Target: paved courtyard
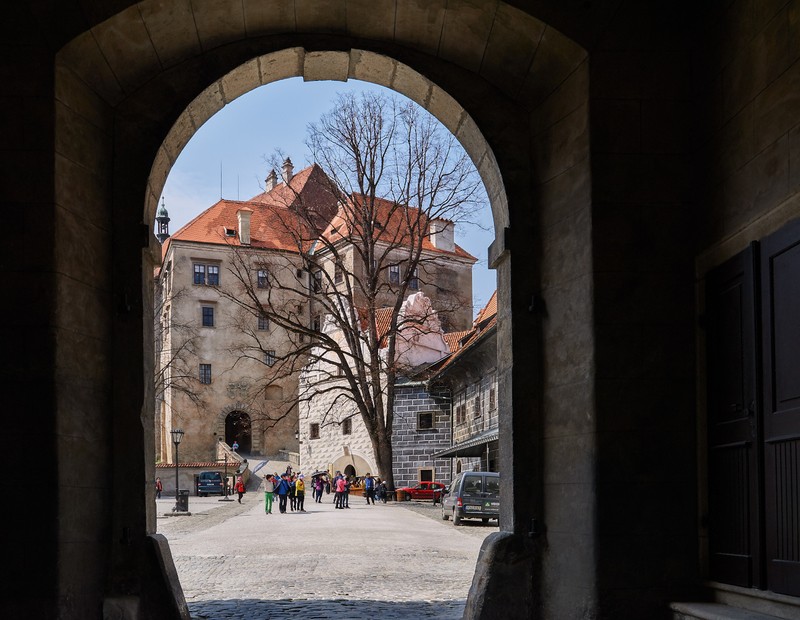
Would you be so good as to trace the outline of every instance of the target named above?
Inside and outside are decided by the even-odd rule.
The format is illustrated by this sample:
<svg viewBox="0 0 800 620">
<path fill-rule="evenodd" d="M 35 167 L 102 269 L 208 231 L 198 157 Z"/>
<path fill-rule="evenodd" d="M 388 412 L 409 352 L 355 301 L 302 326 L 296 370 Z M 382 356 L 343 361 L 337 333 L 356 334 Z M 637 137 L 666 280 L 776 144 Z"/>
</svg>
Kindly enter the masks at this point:
<svg viewBox="0 0 800 620">
<path fill-rule="evenodd" d="M 158 531 L 168 538 L 191 615 L 194 620 L 285 618 L 390 619 L 432 618 L 453 620 L 461 618 L 481 544 L 486 536 L 498 530 L 494 522 L 487 526 L 479 522 L 458 527 L 440 518 L 440 509 L 423 502 L 390 502 L 368 507 L 362 497 L 351 497 L 350 510 L 334 510 L 331 495 L 325 496 L 322 503 L 306 502 L 306 513 L 279 514 L 275 503 L 271 516 L 264 513 L 263 493 L 249 492 L 242 502 L 220 502 L 218 497 L 190 498 L 191 517 L 162 517 L 174 504 L 174 497 L 158 500 Z"/>
</svg>

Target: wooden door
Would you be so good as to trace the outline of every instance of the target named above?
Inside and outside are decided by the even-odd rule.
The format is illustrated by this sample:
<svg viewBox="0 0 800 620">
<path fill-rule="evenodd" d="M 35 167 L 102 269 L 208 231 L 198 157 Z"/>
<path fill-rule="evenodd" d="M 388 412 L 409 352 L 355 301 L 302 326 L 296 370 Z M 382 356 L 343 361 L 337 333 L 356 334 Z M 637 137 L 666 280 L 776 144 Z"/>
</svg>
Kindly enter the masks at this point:
<svg viewBox="0 0 800 620">
<path fill-rule="evenodd" d="M 754 282 L 756 253 L 754 245 L 708 274 L 706 294 L 706 321 L 708 365 L 709 511 L 710 574 L 713 580 L 745 587 L 761 586 L 759 530 L 759 445 L 757 365 L 756 303 Z"/>
<path fill-rule="evenodd" d="M 800 596 L 800 221 L 796 221 L 767 238 L 761 243 L 761 284 L 763 376 L 764 455 L 766 559 L 768 588 L 775 592 Z"/>
</svg>

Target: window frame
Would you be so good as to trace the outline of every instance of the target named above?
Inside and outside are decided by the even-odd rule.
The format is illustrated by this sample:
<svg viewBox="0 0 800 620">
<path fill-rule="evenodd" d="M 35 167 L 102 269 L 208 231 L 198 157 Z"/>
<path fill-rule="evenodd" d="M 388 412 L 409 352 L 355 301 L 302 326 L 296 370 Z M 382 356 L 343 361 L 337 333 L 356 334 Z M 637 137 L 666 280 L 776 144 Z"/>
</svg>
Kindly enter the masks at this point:
<svg viewBox="0 0 800 620">
<path fill-rule="evenodd" d="M 257 318 L 257 331 L 269 331 L 271 325 L 270 321 L 268 317 L 260 313 Z"/>
<path fill-rule="evenodd" d="M 312 440 L 320 439 L 320 423 L 309 423 L 309 439 Z"/>
<path fill-rule="evenodd" d="M 269 288 L 269 269 L 257 269 L 257 289 L 265 289 Z"/>
<path fill-rule="evenodd" d="M 201 305 L 201 327 L 208 327 L 212 328 L 215 327 L 215 311 L 214 306 L 208 305 Z M 207 322 L 207 318 L 209 318 L 210 322 Z"/>
<path fill-rule="evenodd" d="M 389 269 L 389 276 L 388 276 L 390 284 L 400 284 L 400 265 L 390 265 L 388 269 Z"/>
<path fill-rule="evenodd" d="M 276 364 L 277 360 L 275 350 L 265 350 L 265 362 L 268 367 L 272 367 Z"/>
<path fill-rule="evenodd" d="M 407 275 L 408 279 L 408 288 L 412 290 L 419 290 L 419 281 L 418 268 L 415 267 L 414 269 L 410 270 Z"/>
<path fill-rule="evenodd" d="M 209 363 L 199 363 L 199 373 L 198 377 L 201 384 L 206 385 L 210 385 L 212 382 L 212 365 Z"/>
<path fill-rule="evenodd" d="M 417 413 L 417 431 L 430 431 L 435 430 L 435 415 L 433 411 L 422 411 Z M 430 426 L 422 426 L 422 420 L 423 416 L 430 416 Z"/>
<path fill-rule="evenodd" d="M 342 420 L 342 435 L 352 435 L 352 419 L 353 418 L 349 417 Z"/>
<path fill-rule="evenodd" d="M 206 269 L 206 284 L 209 286 L 219 286 L 220 280 L 220 269 L 218 265 L 205 265 Z"/>
<path fill-rule="evenodd" d="M 201 286 L 206 284 L 206 265 L 202 263 L 193 263 L 193 284 Z M 203 277 L 198 278 L 201 273 Z"/>
</svg>

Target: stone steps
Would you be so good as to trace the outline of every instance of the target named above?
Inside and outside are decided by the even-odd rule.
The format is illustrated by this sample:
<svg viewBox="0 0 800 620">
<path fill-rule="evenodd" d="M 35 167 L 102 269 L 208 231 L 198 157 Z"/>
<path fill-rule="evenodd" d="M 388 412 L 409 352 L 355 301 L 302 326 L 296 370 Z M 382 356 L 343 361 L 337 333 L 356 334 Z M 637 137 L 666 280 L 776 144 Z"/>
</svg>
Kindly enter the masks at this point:
<svg viewBox="0 0 800 620">
<path fill-rule="evenodd" d="M 670 605 L 674 620 L 800 620 L 800 598 L 792 597 L 761 590 L 746 588 L 713 582 L 707 584 L 710 602 L 675 602 Z"/>
</svg>

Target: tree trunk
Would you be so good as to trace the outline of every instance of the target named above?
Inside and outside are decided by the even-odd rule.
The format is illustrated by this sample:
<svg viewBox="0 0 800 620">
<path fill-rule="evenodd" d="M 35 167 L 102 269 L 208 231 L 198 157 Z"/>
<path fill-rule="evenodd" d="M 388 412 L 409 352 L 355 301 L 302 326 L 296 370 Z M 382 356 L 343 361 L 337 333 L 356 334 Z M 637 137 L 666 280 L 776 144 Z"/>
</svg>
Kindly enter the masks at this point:
<svg viewBox="0 0 800 620">
<path fill-rule="evenodd" d="M 388 490 L 393 491 L 395 488 L 394 484 L 393 467 L 392 448 L 390 439 L 379 438 L 376 443 L 375 454 L 380 477 L 386 484 Z"/>
</svg>

